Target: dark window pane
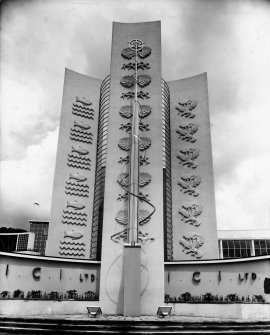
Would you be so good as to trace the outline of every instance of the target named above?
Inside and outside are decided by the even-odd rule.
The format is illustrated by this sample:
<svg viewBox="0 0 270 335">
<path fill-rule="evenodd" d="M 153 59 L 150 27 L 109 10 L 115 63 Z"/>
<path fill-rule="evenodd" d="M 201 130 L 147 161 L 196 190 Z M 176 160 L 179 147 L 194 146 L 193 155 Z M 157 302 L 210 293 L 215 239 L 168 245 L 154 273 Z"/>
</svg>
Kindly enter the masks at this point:
<svg viewBox="0 0 270 335">
<path fill-rule="evenodd" d="M 222 247 L 227 249 L 228 247 L 228 242 L 225 240 L 223 240 L 222 243 Z"/>
<path fill-rule="evenodd" d="M 267 255 L 267 251 L 266 248 L 261 248 L 261 255 Z"/>
<path fill-rule="evenodd" d="M 247 246 L 249 241 L 243 240 L 241 240 L 240 243 L 241 248 L 246 248 Z"/>
<path fill-rule="evenodd" d="M 241 256 L 241 252 L 239 248 L 235 249 L 235 256 L 236 258 L 240 258 Z"/>
<path fill-rule="evenodd" d="M 231 258 L 235 258 L 234 251 L 234 249 L 229 249 L 228 252 L 228 257 Z"/>
</svg>

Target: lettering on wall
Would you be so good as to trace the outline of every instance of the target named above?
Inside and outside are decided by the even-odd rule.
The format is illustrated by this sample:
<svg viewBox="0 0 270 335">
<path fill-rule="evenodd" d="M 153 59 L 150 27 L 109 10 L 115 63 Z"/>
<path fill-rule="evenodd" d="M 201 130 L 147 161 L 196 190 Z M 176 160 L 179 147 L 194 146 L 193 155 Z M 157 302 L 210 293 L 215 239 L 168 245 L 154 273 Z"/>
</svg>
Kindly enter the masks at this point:
<svg viewBox="0 0 270 335">
<path fill-rule="evenodd" d="M 197 271 L 193 273 L 192 279 L 195 283 L 199 283 L 201 280 L 200 276 L 200 272 Z"/>
<path fill-rule="evenodd" d="M 32 274 L 33 278 L 36 280 L 40 280 L 41 272 L 41 268 L 39 267 L 37 267 L 33 269 Z"/>
</svg>

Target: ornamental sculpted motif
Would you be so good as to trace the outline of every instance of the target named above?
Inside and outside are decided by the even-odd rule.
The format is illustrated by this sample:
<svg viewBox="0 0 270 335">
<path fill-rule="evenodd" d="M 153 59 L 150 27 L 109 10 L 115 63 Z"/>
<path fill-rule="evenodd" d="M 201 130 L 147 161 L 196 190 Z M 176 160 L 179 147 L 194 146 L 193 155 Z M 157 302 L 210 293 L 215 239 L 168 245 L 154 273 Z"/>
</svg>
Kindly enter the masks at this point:
<svg viewBox="0 0 270 335">
<path fill-rule="evenodd" d="M 186 125 L 179 125 L 179 129 L 176 130 L 176 133 L 178 133 L 180 139 L 186 141 L 186 142 L 190 142 L 192 143 L 196 142 L 196 138 L 192 135 L 196 133 L 199 127 L 200 126 L 196 123 L 190 123 Z"/>
<path fill-rule="evenodd" d="M 151 140 L 147 137 L 141 137 L 139 141 L 139 148 L 142 152 L 143 151 L 147 149 L 151 146 Z M 130 138 L 126 137 L 125 138 L 121 138 L 118 144 L 119 148 L 125 151 L 129 151 L 130 147 Z"/>
<path fill-rule="evenodd" d="M 150 183 L 151 181 L 151 176 L 149 173 L 145 172 L 140 172 L 139 177 L 139 186 L 142 187 Z M 120 185 L 124 187 L 128 187 L 129 185 L 129 175 L 127 172 L 123 172 L 118 176 L 117 181 Z"/>
<path fill-rule="evenodd" d="M 151 139 L 147 137 L 142 137 L 138 136 L 138 131 L 150 131 L 149 124 L 145 123 L 140 120 L 151 114 L 151 107 L 147 105 L 142 105 L 138 103 L 138 99 L 150 99 L 150 94 L 141 90 L 134 89 L 135 85 L 142 89 L 151 83 L 151 77 L 146 74 L 137 75 L 137 70 L 145 70 L 150 69 L 149 63 L 137 62 L 138 57 L 142 59 L 148 57 L 151 53 L 151 48 L 144 46 L 144 43 L 138 39 L 134 39 L 128 43 L 130 47 L 122 50 L 121 54 L 123 58 L 130 59 L 135 58 L 135 62 L 130 62 L 127 64 L 123 64 L 122 69 L 135 70 L 135 74 L 123 76 L 120 80 L 120 84 L 129 90 L 121 95 L 120 99 L 135 100 L 138 115 L 140 119 L 134 131 L 132 128 L 132 122 L 121 123 L 120 128 L 128 133 L 133 132 L 138 140 L 137 144 L 141 153 L 139 157 L 139 165 L 146 165 L 150 164 L 148 157 L 146 157 L 146 151 L 151 145 Z M 141 202 L 147 202 L 154 208 L 150 203 L 148 198 L 148 194 L 144 194 L 140 192 L 136 195 L 133 189 L 134 182 L 131 180 L 128 172 L 121 172 L 116 180 L 123 190 L 125 194 L 119 194 L 117 200 L 122 200 L 126 201 L 135 195 Z M 129 160 L 133 153 L 129 153 L 132 146 L 132 136 L 119 138 L 118 147 L 126 153 L 125 157 L 120 157 L 118 164 L 134 164 Z M 138 224 L 143 225 L 150 221 L 150 219 L 155 210 L 152 212 L 142 209 L 138 209 Z M 121 225 L 127 226 L 128 222 L 128 209 L 123 209 L 118 211 L 115 217 L 115 221 Z M 118 243 L 121 241 L 128 241 L 128 228 L 111 236 L 111 240 Z M 121 107 L 119 112 L 122 117 L 126 119 L 131 119 L 133 115 L 133 109 L 131 105 L 126 105 Z M 140 172 L 138 182 L 140 187 L 143 187 L 151 182 L 151 175 L 146 172 Z M 138 242 L 142 244 L 148 241 L 153 241 L 155 240 L 140 230 L 138 232 Z"/>
<path fill-rule="evenodd" d="M 145 70 L 150 69 L 150 67 L 149 63 L 139 62 L 137 64 L 137 71 L 138 69 Z M 135 65 L 136 67 L 135 63 L 134 63 L 131 62 L 127 64 L 123 64 L 122 69 L 125 70 L 125 69 L 130 70 L 135 70 Z"/>
<path fill-rule="evenodd" d="M 118 212 L 115 218 L 115 219 L 119 224 L 123 225 L 127 225 L 128 223 L 128 211 L 124 209 L 119 211 Z M 150 212 L 146 211 L 148 210 L 140 209 L 138 213 L 139 219 L 139 225 L 143 225 L 150 221 Z"/>
<path fill-rule="evenodd" d="M 181 221 L 183 221 L 186 223 L 196 226 L 200 226 L 201 224 L 201 222 L 196 218 L 202 213 L 203 209 L 204 208 L 200 205 L 194 202 L 190 202 L 182 205 L 182 207 L 178 212 L 181 216 Z"/>
<path fill-rule="evenodd" d="M 183 165 L 181 166 L 186 166 L 194 169 L 199 165 L 194 162 L 194 161 L 199 155 L 200 152 L 199 149 L 195 148 L 190 148 L 188 149 L 180 150 L 180 152 L 177 156 L 177 159 L 178 157 L 180 161 L 179 164 Z"/>
<path fill-rule="evenodd" d="M 135 84 L 135 76 L 133 75 L 128 75 L 130 76 L 125 76 L 121 78 L 120 82 L 122 86 L 126 88 L 130 88 L 134 86 Z M 148 75 L 139 75 L 137 79 L 137 84 L 142 88 L 150 84 L 151 80 L 151 77 Z"/>
<path fill-rule="evenodd" d="M 188 100 L 185 102 L 179 102 L 177 107 L 176 105 L 176 109 L 179 113 L 177 114 L 180 115 L 183 117 L 189 118 L 193 118 L 195 117 L 195 113 L 191 112 L 196 108 L 197 104 L 197 100 Z"/>
<path fill-rule="evenodd" d="M 195 232 L 187 232 L 179 241 L 180 245 L 181 245 L 184 247 L 183 252 L 184 250 L 186 254 L 191 254 L 191 256 L 193 256 L 197 258 L 201 258 L 203 255 L 202 251 L 197 250 L 204 244 L 204 240 L 203 236 Z"/>
<path fill-rule="evenodd" d="M 130 48 L 124 48 L 121 53 L 122 57 L 126 59 L 132 59 L 135 55 L 135 51 L 134 51 Z M 140 50 L 138 50 L 138 56 L 143 59 L 147 57 L 151 54 L 151 48 L 147 46 L 145 46 Z"/>
<path fill-rule="evenodd" d="M 181 178 L 178 182 L 179 187 L 180 185 L 180 190 L 184 193 L 186 193 L 195 197 L 196 197 L 199 195 L 199 191 L 195 189 L 201 182 L 201 177 L 198 175 L 185 175 L 181 177 Z"/>
<path fill-rule="evenodd" d="M 119 112 L 121 116 L 128 119 L 132 117 L 133 113 L 132 108 L 130 105 L 124 105 L 126 106 L 122 106 Z M 150 115 L 152 110 L 150 106 L 148 105 L 140 105 L 139 112 L 139 116 L 140 118 L 144 118 Z"/>
</svg>

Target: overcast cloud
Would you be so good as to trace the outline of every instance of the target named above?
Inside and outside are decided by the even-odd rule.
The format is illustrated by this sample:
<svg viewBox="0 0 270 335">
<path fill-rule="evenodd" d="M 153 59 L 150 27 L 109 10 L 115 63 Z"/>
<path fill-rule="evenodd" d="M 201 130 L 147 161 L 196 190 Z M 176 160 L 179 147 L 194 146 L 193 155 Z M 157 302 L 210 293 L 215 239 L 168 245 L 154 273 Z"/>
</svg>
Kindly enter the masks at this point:
<svg viewBox="0 0 270 335">
<path fill-rule="evenodd" d="M 270 228 L 270 130 L 270 103 L 269 99 L 270 75 L 269 65 L 270 53 L 270 5 L 269 1 L 201 0 L 177 0 L 157 1 L 143 0 L 33 1 L 9 1 L 1 2 L 1 171 L 1 225 L 28 228 L 27 220 L 32 217 L 34 201 L 40 203 L 37 219 L 49 219 L 49 215 L 65 67 L 90 76 L 103 79 L 109 72 L 112 22 L 133 22 L 162 20 L 162 36 L 163 78 L 168 81 L 208 72 L 208 77 L 218 225 L 218 229 Z"/>
</svg>

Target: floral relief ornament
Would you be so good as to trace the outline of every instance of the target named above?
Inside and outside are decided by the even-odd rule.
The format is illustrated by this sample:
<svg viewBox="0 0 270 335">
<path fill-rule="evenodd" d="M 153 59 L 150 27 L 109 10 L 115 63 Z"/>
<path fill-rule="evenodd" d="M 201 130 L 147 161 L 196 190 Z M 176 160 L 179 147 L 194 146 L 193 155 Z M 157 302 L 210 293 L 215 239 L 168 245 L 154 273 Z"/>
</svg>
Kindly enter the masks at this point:
<svg viewBox="0 0 270 335">
<path fill-rule="evenodd" d="M 185 234 L 182 236 L 184 237 L 179 240 L 179 244 L 183 246 L 184 247 L 183 252 L 184 250 L 186 254 L 189 254 L 190 253 L 192 257 L 200 258 L 204 255 L 203 254 L 200 250 L 198 250 L 204 243 L 204 237 L 196 232 L 189 232 Z"/>
<path fill-rule="evenodd" d="M 197 100 L 193 99 L 195 100 L 188 100 L 185 102 L 179 102 L 177 107 L 176 105 L 176 109 L 179 113 L 177 114 L 180 115 L 182 117 L 190 118 L 194 118 L 196 113 L 192 112 L 196 107 L 197 105 Z"/>
</svg>

